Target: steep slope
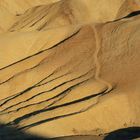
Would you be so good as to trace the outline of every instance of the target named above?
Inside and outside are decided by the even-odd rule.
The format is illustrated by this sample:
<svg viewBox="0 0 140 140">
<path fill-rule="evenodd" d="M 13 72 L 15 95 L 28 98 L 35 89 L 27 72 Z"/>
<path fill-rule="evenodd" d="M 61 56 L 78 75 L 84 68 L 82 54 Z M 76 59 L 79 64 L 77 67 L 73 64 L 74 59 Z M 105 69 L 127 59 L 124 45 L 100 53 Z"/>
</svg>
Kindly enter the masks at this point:
<svg viewBox="0 0 140 140">
<path fill-rule="evenodd" d="M 56 27 L 73 24 L 81 24 L 95 22 L 97 23 L 111 21 L 122 17 L 125 16 L 130 13 L 139 9 L 140 5 L 140 4 L 139 0 L 107 0 L 109 1 L 103 0 L 99 0 L 101 1 L 95 0 L 60 0 L 34 0 L 36 1 L 28 0 L 24 0 L 20 1 L 14 0 L 8 1 L 10 0 L 4 0 L 2 1 L 1 2 L 0 8 L 1 14 L 0 13 L 1 21 L 1 25 L 0 23 L 1 32 L 7 31 L 10 27 L 10 31 L 18 30 L 23 31 L 40 30 L 43 28 L 49 28 Z M 2 20 L 6 18 L 6 21 Z"/>
<path fill-rule="evenodd" d="M 122 20 L 115 23 L 110 23 L 98 26 L 88 26 L 80 27 L 73 36 L 51 49 L 52 55 L 48 56 L 48 59 L 44 59 L 40 64 L 32 68 L 22 72 L 15 76 L 11 79 L 0 85 L 0 89 L 4 92 L 1 96 L 1 108 L 1 121 L 16 125 L 22 129 L 28 128 L 32 132 L 40 133 L 44 134 L 44 129 L 46 135 L 46 128 L 49 128 L 47 135 L 51 136 L 57 136 L 77 134 L 89 134 L 104 133 L 123 126 L 124 125 L 129 126 L 139 124 L 138 114 L 139 102 L 137 101 L 139 89 L 139 77 L 138 73 L 140 69 L 139 60 L 139 31 L 138 31 L 140 20 L 139 16 L 134 18 Z M 116 36 L 118 40 L 113 43 L 115 44 L 110 44 L 111 40 L 116 40 Z M 38 127 L 40 131 L 40 123 L 43 130 L 38 132 Z M 80 123 L 84 118 L 85 123 Z M 65 128 L 66 123 L 69 127 Z M 102 48 L 101 45 L 100 40 L 102 40 Z M 125 30 L 127 30 L 127 34 L 125 34 Z M 98 100 L 100 96 L 102 100 Z M 73 127 L 77 132 L 73 131 Z M 94 115 L 94 122 L 92 119 Z M 114 123 L 114 117 L 115 121 L 118 123 Z M 87 126 L 85 129 L 82 127 Z M 21 85 L 20 81 L 23 81 Z M 98 128 L 100 129 L 98 133 Z"/>
<path fill-rule="evenodd" d="M 39 5 L 47 4 L 51 4 L 51 3 L 59 1 L 60 0 L 1 0 L 0 3 L 0 33 L 3 32 L 7 31 L 8 28 L 13 25 L 16 20 L 18 20 L 18 17 L 23 14 L 26 10 L 32 7 Z"/>
<path fill-rule="evenodd" d="M 35 1 L 29 0 L 20 0 L 22 1 L 16 0 L 9 0 L 11 1 L 7 0 L 2 0 L 0 3 L 1 7 L 0 5 L 1 9 L 2 7 L 10 13 L 13 13 L 15 16 L 15 14 L 19 15 L 22 14 L 28 9 L 32 7 L 45 4 L 45 5 L 53 3 L 58 1 L 60 0 L 33 0 Z"/>
<path fill-rule="evenodd" d="M 8 31 L 0 34 L 0 90 L 2 94 L 0 94 L 0 122 L 5 124 L 10 127 L 14 127 L 25 132 L 40 135 L 46 137 L 54 137 L 76 135 L 101 135 L 120 128 L 138 126 L 140 125 L 140 105 L 139 101 L 140 81 L 140 43 L 139 39 L 140 33 L 139 29 L 140 23 L 140 15 L 130 13 L 139 9 L 139 1 L 134 1 L 134 6 L 131 1 L 109 0 L 110 1 L 103 0 L 99 1 L 95 0 L 62 0 L 55 3 L 41 5 L 31 8 L 17 18 L 13 19 L 14 23 Z M 127 6 L 132 8 L 126 12 L 122 10 Z M 108 6 L 112 7 L 110 10 Z"/>
<path fill-rule="evenodd" d="M 134 12 L 135 11 L 139 11 L 140 9 L 140 0 L 125 0 L 125 1 L 121 6 L 119 10 L 116 18 L 119 18 L 127 16 L 129 14 Z"/>
<path fill-rule="evenodd" d="M 17 22 L 11 27 L 10 31 L 22 31 L 39 30 L 48 28 L 52 28 L 62 26 L 74 24 L 83 24 L 91 22 L 104 22 L 110 20 L 114 20 L 118 10 L 123 3 L 123 1 L 121 0 L 112 2 L 112 0 L 108 1 L 102 0 L 101 1 L 95 0 L 66 0 L 68 1 L 63 0 L 56 3 L 49 5 L 36 7 L 29 10 L 22 16 L 21 17 L 18 22 Z M 109 9 L 108 10 L 108 5 L 111 8 Z M 94 9 L 93 7 L 94 5 Z"/>
</svg>

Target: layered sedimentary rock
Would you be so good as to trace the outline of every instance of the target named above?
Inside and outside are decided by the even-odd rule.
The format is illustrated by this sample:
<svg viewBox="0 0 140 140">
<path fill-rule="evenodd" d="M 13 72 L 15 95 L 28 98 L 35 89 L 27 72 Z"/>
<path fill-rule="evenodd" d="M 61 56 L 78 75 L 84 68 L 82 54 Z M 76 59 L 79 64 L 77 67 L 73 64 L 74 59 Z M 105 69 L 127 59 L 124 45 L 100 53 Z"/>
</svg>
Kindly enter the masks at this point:
<svg viewBox="0 0 140 140">
<path fill-rule="evenodd" d="M 0 38 L 0 122 L 8 126 L 13 127 L 28 133 L 37 134 L 46 137 L 54 137 L 74 135 L 96 135 L 108 133 L 111 131 L 121 128 L 140 125 L 140 121 L 139 117 L 140 113 L 139 93 L 140 89 L 139 85 L 140 83 L 140 55 L 139 40 L 140 32 L 139 28 L 140 24 L 140 18 L 139 13 L 140 1 L 122 0 L 99 0 L 66 0 L 54 1 L 49 4 L 45 1 L 41 0 L 37 4 L 33 1 L 27 6 L 27 2 L 21 1 L 25 4 L 25 8 L 22 4 L 22 14 L 17 16 L 13 14 L 16 10 L 12 11 L 14 6 L 8 1 L 4 0 L 2 1 L 12 12 L 12 19 L 7 9 L 4 10 L 9 14 L 0 13 L 3 16 L 7 15 L 8 20 L 0 24 L 2 28 Z M 17 5 L 19 1 L 13 1 Z M 5 8 L 3 5 L 0 10 Z"/>
<path fill-rule="evenodd" d="M 60 0 L 19 0 L 21 1 L 17 0 L 1 0 L 0 3 L 0 33 L 3 32 L 7 31 L 18 19 L 20 15 L 24 14 L 26 11 L 27 10 L 35 6 L 46 5 L 51 4 Z"/>
</svg>

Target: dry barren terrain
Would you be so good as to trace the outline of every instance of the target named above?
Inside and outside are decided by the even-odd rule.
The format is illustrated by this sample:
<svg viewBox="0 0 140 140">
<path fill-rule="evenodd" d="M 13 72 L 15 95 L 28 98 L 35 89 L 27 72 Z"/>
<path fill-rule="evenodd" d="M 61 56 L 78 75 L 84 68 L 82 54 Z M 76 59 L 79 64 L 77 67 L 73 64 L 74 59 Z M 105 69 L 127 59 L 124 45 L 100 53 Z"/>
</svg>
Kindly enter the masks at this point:
<svg viewBox="0 0 140 140">
<path fill-rule="evenodd" d="M 13 128 L 28 134 L 31 134 L 47 138 L 61 137 L 79 135 L 91 135 L 87 138 L 93 140 L 92 134 L 95 140 L 99 140 L 104 138 L 97 135 L 106 135 L 111 132 L 121 128 L 136 127 L 140 126 L 140 44 L 140 0 L 0 0 L 0 122 L 9 128 Z M 4 140 L 3 131 L 1 131 L 0 135 Z M 6 132 L 7 136 L 14 134 Z M 17 136 L 12 136 L 13 139 Z"/>
</svg>

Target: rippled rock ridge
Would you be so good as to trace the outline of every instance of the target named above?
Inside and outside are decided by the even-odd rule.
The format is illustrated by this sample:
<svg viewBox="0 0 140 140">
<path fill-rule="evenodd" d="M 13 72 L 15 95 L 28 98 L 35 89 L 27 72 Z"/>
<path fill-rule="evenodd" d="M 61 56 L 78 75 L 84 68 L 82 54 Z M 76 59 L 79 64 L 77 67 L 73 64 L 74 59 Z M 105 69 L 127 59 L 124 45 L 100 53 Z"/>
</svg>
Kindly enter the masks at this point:
<svg viewBox="0 0 140 140">
<path fill-rule="evenodd" d="M 116 130 L 140 126 L 140 60 L 140 0 L 1 0 L 0 3 L 0 94 L 0 127 L 0 138 L 6 139 L 5 132 L 12 129 L 11 133 L 6 133 L 10 138 L 17 139 L 13 132 L 18 132 L 19 135 L 27 134 L 34 135 L 45 138 L 50 138 L 83 135 L 94 135 L 94 138 L 98 140 L 97 135 L 105 135 Z"/>
</svg>

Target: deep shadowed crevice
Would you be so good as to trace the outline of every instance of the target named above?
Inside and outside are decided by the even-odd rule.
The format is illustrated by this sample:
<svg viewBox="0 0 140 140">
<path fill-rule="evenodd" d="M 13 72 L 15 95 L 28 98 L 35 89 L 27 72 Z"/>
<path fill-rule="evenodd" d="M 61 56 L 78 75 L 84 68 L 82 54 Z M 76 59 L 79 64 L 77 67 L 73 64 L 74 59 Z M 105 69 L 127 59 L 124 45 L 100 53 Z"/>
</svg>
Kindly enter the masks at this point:
<svg viewBox="0 0 140 140">
<path fill-rule="evenodd" d="M 140 15 L 140 10 L 136 11 L 133 11 L 135 12 L 130 13 L 127 15 L 121 18 L 111 21 L 106 22 L 106 23 L 110 23 L 118 21 L 124 19 L 134 17 Z"/>
<path fill-rule="evenodd" d="M 140 15 L 140 9 L 139 11 L 135 11 L 129 14 L 124 18 L 127 18 L 133 17 L 139 15 Z"/>
<path fill-rule="evenodd" d="M 140 138 L 140 127 L 131 127 L 127 128 L 116 130 L 108 134 L 104 139 L 105 140 L 132 140 L 138 138 Z"/>
<path fill-rule="evenodd" d="M 134 16 L 140 15 L 140 9 L 139 11 L 135 11 L 131 13 L 130 13 L 127 15 L 119 19 L 115 20 L 116 21 L 127 18 L 136 17 Z"/>
<path fill-rule="evenodd" d="M 104 96 L 102 95 L 107 94 L 105 93 L 106 89 L 105 90 L 99 93 L 84 97 L 73 101 L 69 102 L 59 105 L 58 105 L 48 108 L 35 111 L 28 114 L 25 114 L 24 116 L 17 118 L 12 122 L 7 124 L 8 125 L 12 125 L 10 124 L 14 125 L 12 124 L 16 125 L 20 123 L 22 121 L 27 119 L 31 117 L 42 113 L 51 111 L 55 110 L 59 108 L 68 106 L 79 103 L 79 102 L 83 102 L 92 98 L 99 96 Z M 52 117 L 51 120 L 53 119 L 54 120 Z M 80 113 L 79 111 L 78 113 Z M 60 116 L 59 117 L 60 119 Z"/>
</svg>

